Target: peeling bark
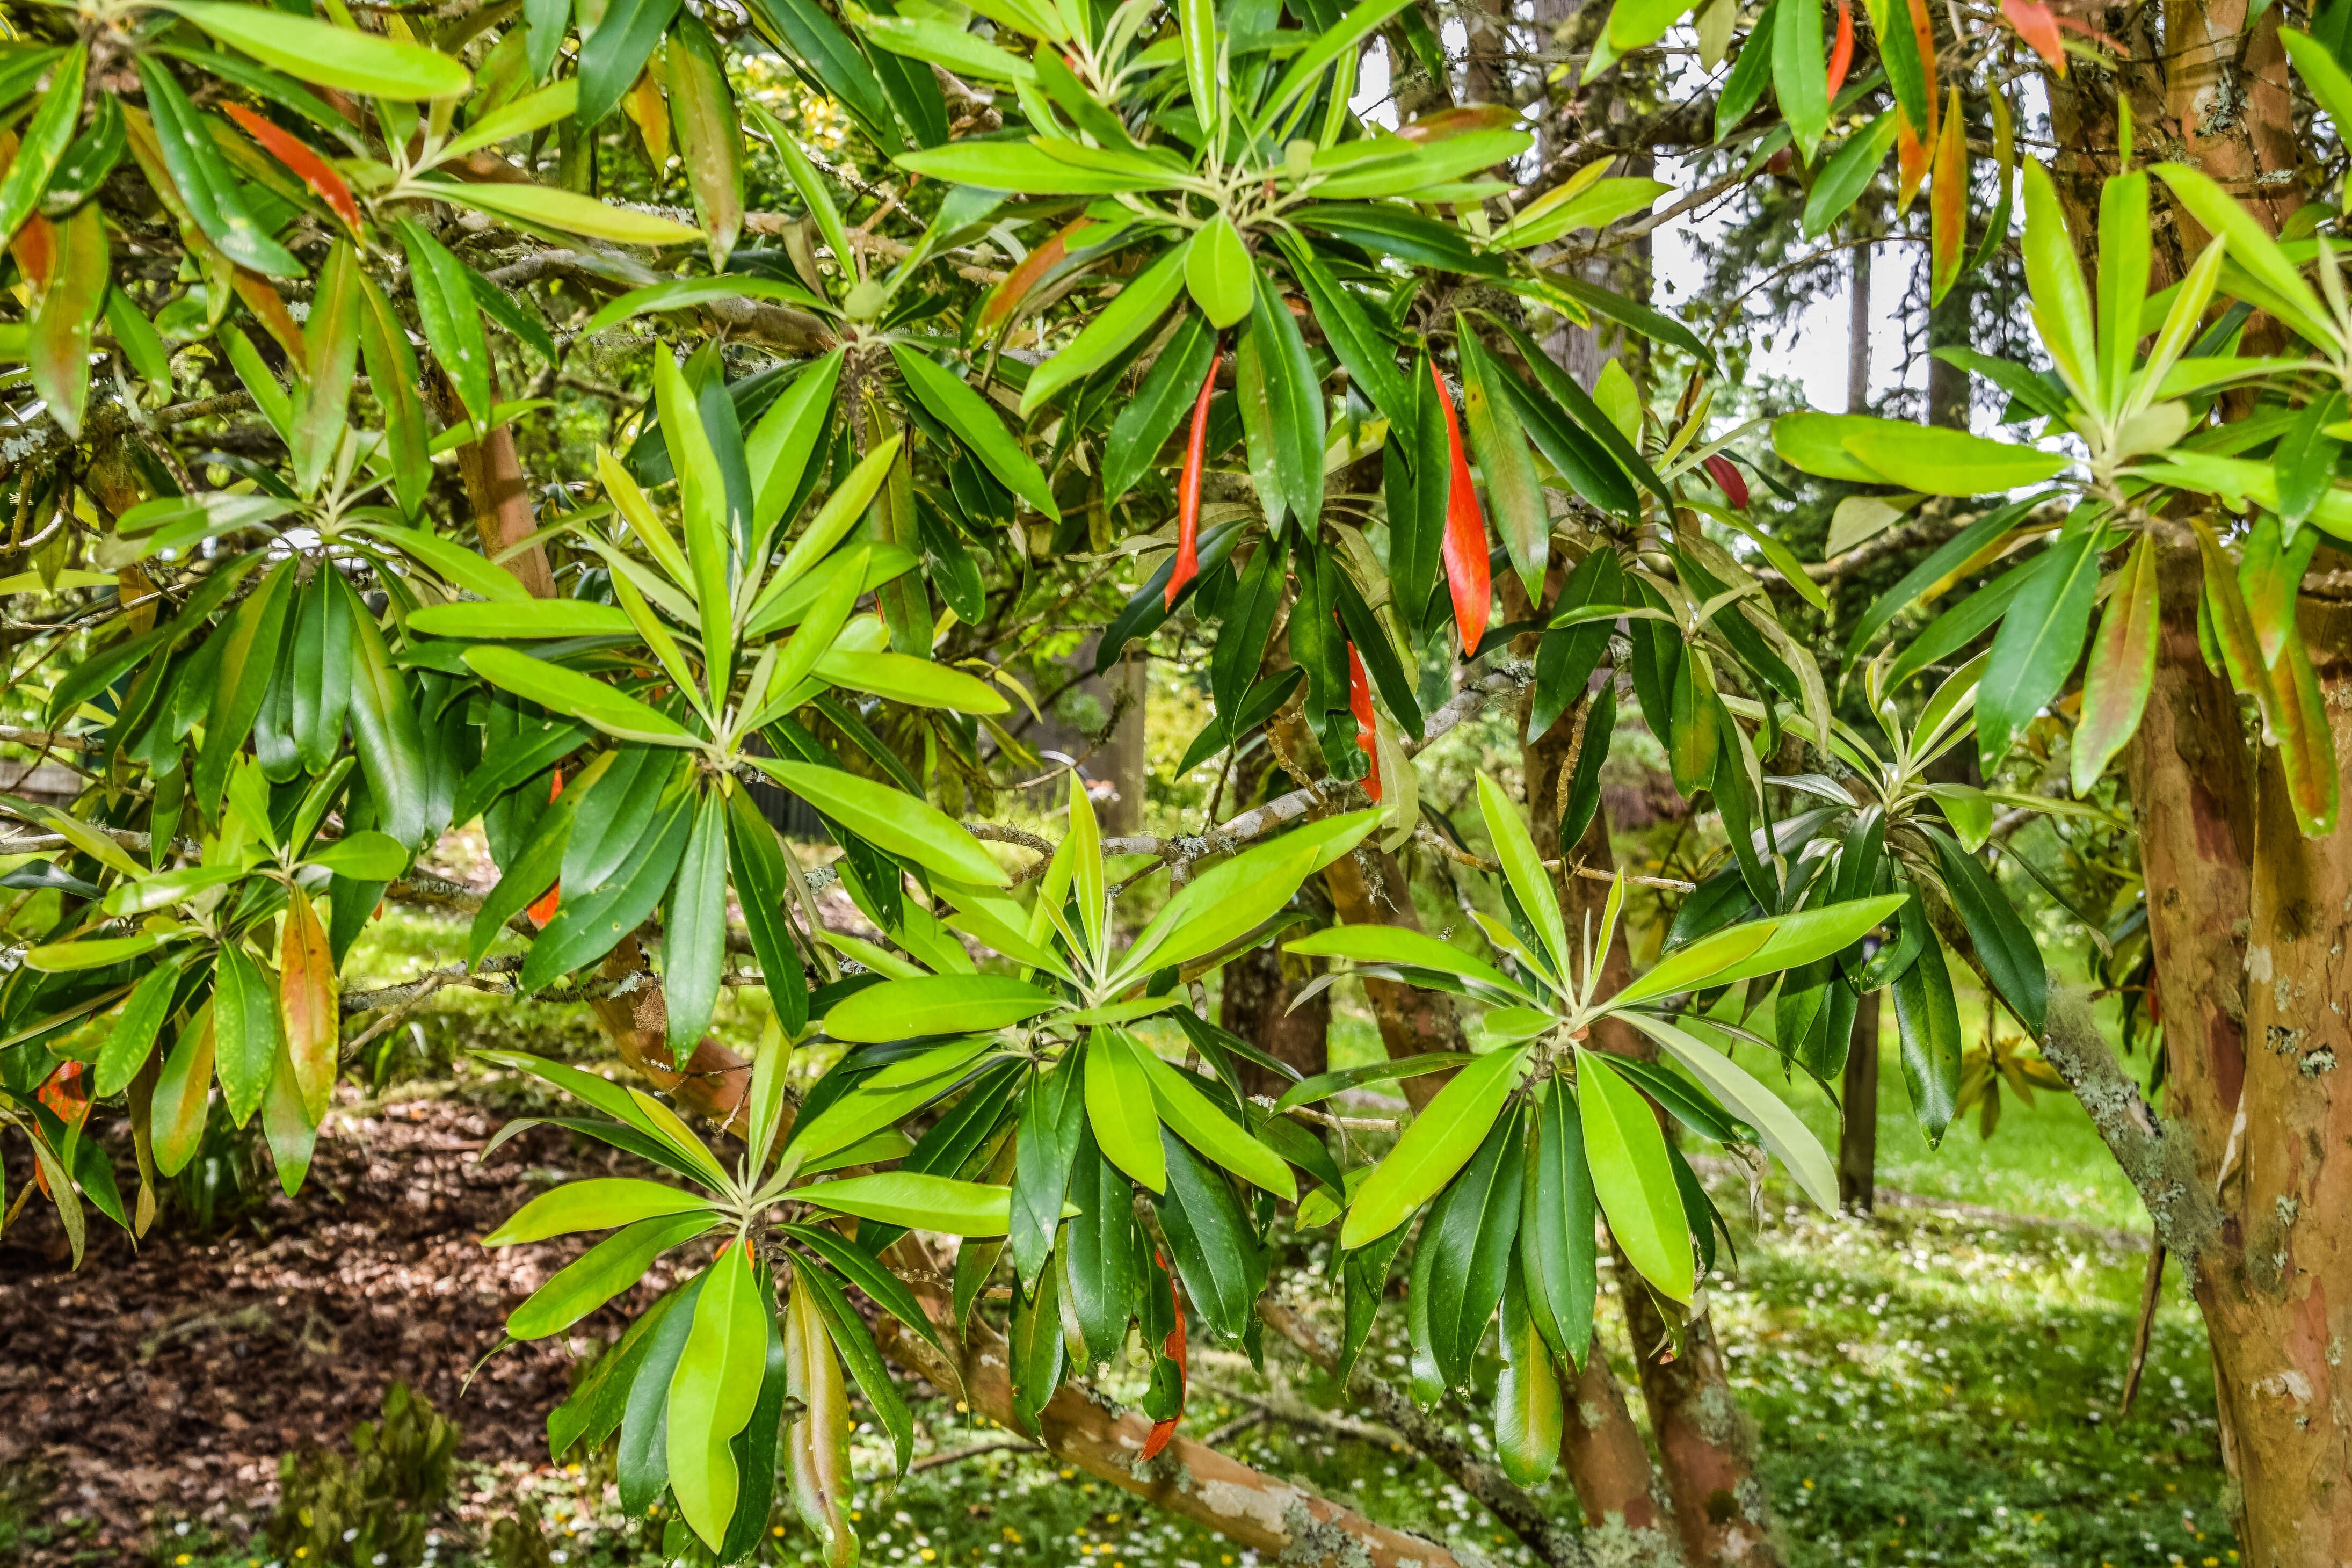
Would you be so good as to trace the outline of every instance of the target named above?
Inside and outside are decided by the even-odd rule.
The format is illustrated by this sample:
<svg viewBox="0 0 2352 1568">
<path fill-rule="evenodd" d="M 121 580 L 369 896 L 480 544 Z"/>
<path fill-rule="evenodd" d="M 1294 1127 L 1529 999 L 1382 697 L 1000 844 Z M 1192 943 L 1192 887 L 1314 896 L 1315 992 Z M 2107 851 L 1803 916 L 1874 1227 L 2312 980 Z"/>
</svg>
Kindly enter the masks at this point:
<svg viewBox="0 0 2352 1568">
<path fill-rule="evenodd" d="M 2161 1240 L 2181 1259 L 2211 1336 L 2223 1458 L 2236 1483 L 2237 1529 L 2246 1563 L 2270 1568 L 2334 1568 L 2352 1559 L 2352 1380 L 2342 1363 L 2352 1331 L 2352 1092 L 2337 1071 L 2352 1047 L 2346 997 L 2352 996 L 2352 863 L 2338 834 L 2314 841 L 2299 836 L 2275 753 L 2251 747 L 2235 694 L 2202 666 L 2195 637 L 2198 555 L 2181 530 L 2158 537 L 2163 634 L 2148 712 L 2126 755 L 2137 816 L 2167 1058 L 2166 1119 L 2157 1123 L 2098 1073 L 2098 1058 L 2068 1047 L 2064 1020 L 2053 1016 L 2053 1060 L 2092 1068 L 2067 1075 L 2155 1214 Z M 2330 717 L 2340 778 L 2352 773 L 2352 611 L 2305 598 L 2299 616 Z"/>
</svg>

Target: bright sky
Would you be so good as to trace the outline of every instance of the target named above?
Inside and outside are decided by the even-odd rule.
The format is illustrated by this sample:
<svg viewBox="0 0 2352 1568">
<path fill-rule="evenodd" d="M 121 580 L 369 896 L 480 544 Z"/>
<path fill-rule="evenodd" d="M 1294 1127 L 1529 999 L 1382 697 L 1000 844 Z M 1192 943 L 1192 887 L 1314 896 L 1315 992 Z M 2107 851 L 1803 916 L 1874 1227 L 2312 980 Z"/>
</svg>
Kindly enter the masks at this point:
<svg viewBox="0 0 2352 1568">
<path fill-rule="evenodd" d="M 1798 381 L 1814 408 L 1843 413 L 1846 406 L 1849 328 L 1849 285 L 1842 279 L 1831 292 L 1798 315 L 1791 330 L 1774 334 L 1773 346 L 1758 353 L 1759 367 L 1767 374 Z M 1877 255 L 1871 279 L 1873 335 L 1871 363 L 1873 398 L 1877 399 L 1906 382 L 1895 374 L 1903 358 L 1901 307 L 1913 263 L 1909 247 L 1888 247 Z M 1700 255 L 1718 240 L 1725 225 L 1718 219 L 1667 226 L 1653 235 L 1654 264 L 1659 278 L 1696 281 L 1701 271 Z M 1389 70 L 1385 48 L 1366 55 L 1353 106 L 1367 120 L 1393 126 L 1395 111 L 1388 103 Z M 1924 356 L 1909 368 L 1907 384 L 1924 391 L 1927 364 Z M 1463 43 L 1461 23 L 1447 23 L 1447 45 L 1457 49 Z M 1669 166 L 1660 177 L 1678 184 L 1676 172 Z"/>
</svg>

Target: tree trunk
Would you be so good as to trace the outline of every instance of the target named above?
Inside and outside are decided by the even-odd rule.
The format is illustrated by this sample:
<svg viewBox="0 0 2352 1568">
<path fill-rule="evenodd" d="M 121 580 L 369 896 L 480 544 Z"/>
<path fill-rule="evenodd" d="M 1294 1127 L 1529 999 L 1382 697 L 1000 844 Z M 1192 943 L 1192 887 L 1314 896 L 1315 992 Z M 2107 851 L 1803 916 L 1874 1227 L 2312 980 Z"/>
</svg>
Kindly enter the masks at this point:
<svg viewBox="0 0 2352 1568">
<path fill-rule="evenodd" d="M 1672 1479 L 1672 1502 L 1676 1526 L 1689 1558 L 1694 1564 L 1759 1565 L 1782 1562 L 1767 1496 L 1754 1470 L 1759 1446 L 1756 1427 L 1729 1394 L 1723 1355 L 1707 1314 L 1701 1311 L 1682 1327 L 1679 1352 L 1667 1342 L 1669 1331 L 1654 1300 L 1620 1252 L 1616 1270 L 1641 1383 L 1664 1468 Z"/>
<path fill-rule="evenodd" d="M 1601 1324 L 1596 1323 L 1593 1342 L 1582 1372 L 1562 1381 L 1569 1401 L 1563 1425 L 1562 1462 L 1583 1512 L 1596 1561 L 1634 1568 L 1678 1568 L 1685 1562 L 1676 1532 L 1663 1522 L 1673 1514 L 1641 1432 L 1631 1418 L 1622 1384 L 1612 1369 Z"/>
<path fill-rule="evenodd" d="M 1874 991 L 1863 995 L 1858 1003 L 1841 1086 L 1843 1116 L 1838 1154 L 1839 1199 L 1841 1207 L 1851 1212 L 1873 1212 L 1874 1201 L 1882 992 Z"/>
<path fill-rule="evenodd" d="M 2147 712 L 2126 756 L 2137 816 L 2167 1061 L 2166 1122 L 2146 1127 L 2110 1094 L 2084 1093 L 2085 1104 L 2152 1208 L 2162 1240 L 2181 1259 L 2210 1332 L 2223 1459 L 2234 1481 L 2242 1560 L 2267 1568 L 2335 1568 L 2352 1560 L 2352 1378 L 2341 1363 L 2352 1329 L 2352 1093 L 2335 1074 L 2352 1048 L 2341 1000 L 2352 988 L 2352 862 L 2339 836 L 2310 841 L 2299 836 L 2274 752 L 2250 753 L 2235 694 L 2201 662 L 2195 632 L 2200 563 L 2185 529 L 2158 536 L 2164 634 Z M 2342 772 L 2352 735 L 2352 609 L 2305 598 L 2298 620 L 2315 658 Z"/>
<path fill-rule="evenodd" d="M 1869 411 L 1872 315 L 1870 298 L 1873 246 L 1865 241 L 1854 246 L 1851 265 L 1846 413 L 1862 416 Z"/>
</svg>

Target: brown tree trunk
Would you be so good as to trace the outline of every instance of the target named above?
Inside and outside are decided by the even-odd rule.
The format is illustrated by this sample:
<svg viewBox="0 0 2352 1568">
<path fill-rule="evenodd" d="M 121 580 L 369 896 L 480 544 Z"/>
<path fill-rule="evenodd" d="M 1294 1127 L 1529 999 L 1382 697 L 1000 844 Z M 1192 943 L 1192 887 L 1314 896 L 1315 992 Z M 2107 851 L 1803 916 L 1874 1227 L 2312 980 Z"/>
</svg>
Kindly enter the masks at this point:
<svg viewBox="0 0 2352 1568">
<path fill-rule="evenodd" d="M 1639 1428 L 1634 1425 L 1598 1323 L 1583 1371 L 1562 1381 L 1569 1401 L 1563 1424 L 1562 1462 L 1582 1510 L 1596 1561 L 1634 1568 L 1679 1568 L 1685 1560 L 1677 1531 L 1667 1526 L 1672 1510 Z"/>
<path fill-rule="evenodd" d="M 1848 1211 L 1868 1213 L 1874 1209 L 1875 1163 L 1878 1127 L 1878 1097 L 1882 992 L 1873 991 L 1859 998 L 1841 1085 L 1843 1116 L 1837 1162 L 1840 1205 Z"/>
<path fill-rule="evenodd" d="M 1701 1311 L 1682 1326 L 1679 1350 L 1669 1343 L 1669 1330 L 1654 1300 L 1620 1253 L 1617 1272 L 1640 1379 L 1664 1472 L 1671 1478 L 1672 1505 L 1678 1531 L 1693 1564 L 1764 1564 L 1782 1562 L 1767 1496 L 1754 1470 L 1759 1441 L 1755 1426 L 1729 1394 L 1724 1358 L 1708 1314 Z"/>
<path fill-rule="evenodd" d="M 2270 1568 L 2334 1568 L 2352 1559 L 2352 1376 L 2341 1363 L 2352 1330 L 2352 1096 L 2336 1072 L 2352 1048 L 2342 999 L 2352 991 L 2352 864 L 2340 834 L 2308 841 L 2299 834 L 2273 752 L 2250 752 L 2235 694 L 2204 667 L 2195 637 L 2200 561 L 2187 531 L 2170 528 L 2158 541 L 2164 630 L 2148 710 L 2126 756 L 2137 817 L 2167 1059 L 2166 1119 L 2158 1124 L 2114 1092 L 2084 1092 L 2099 1068 L 2068 1074 L 2155 1215 L 2160 1238 L 2183 1263 L 2210 1333 L 2223 1458 L 2235 1484 L 2240 1546 L 2246 1563 Z M 2340 765 L 2352 744 L 2352 609 L 2305 598 L 2299 620 L 2317 668 Z M 2072 1067 L 2084 1064 L 2053 1020 L 2053 1043 Z"/>
</svg>

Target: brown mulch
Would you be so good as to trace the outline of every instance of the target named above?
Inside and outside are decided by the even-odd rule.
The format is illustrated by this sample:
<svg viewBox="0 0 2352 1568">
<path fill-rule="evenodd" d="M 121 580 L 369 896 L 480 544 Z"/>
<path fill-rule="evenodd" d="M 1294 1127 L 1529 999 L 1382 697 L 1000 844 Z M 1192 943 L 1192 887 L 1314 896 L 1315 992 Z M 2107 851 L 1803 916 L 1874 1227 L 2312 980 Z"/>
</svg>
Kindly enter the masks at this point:
<svg viewBox="0 0 2352 1568">
<path fill-rule="evenodd" d="M 279 1455 L 304 1445 L 344 1447 L 352 1423 L 376 1415 L 388 1384 L 406 1381 L 463 1429 L 462 1457 L 546 1464 L 544 1416 L 565 1394 L 573 1363 L 563 1337 L 511 1348 L 467 1376 L 501 1341 L 503 1317 L 592 1237 L 489 1251 L 478 1238 L 559 1176 L 620 1173 L 624 1157 L 555 1129 L 534 1128 L 478 1162 L 496 1121 L 457 1102 L 419 1100 L 330 1120 L 301 1197 L 288 1201 L 265 1168 L 247 1203 L 202 1236 L 169 1205 L 142 1244 L 91 1212 L 89 1256 L 73 1272 L 56 1214 L 37 1194 L 0 1239 L 0 1475 L 48 1489 L 35 1514 L 95 1519 L 71 1545 L 79 1553 L 110 1547 L 132 1560 L 162 1522 L 264 1508 L 274 1499 Z M 613 1337 L 624 1319 L 613 1307 L 579 1326 L 580 1339 Z M 16 1168 L 22 1145 L 10 1149 L 10 1195 L 30 1173 Z"/>
</svg>

